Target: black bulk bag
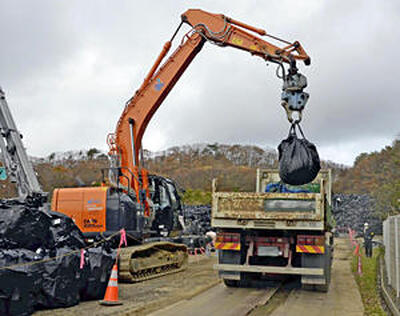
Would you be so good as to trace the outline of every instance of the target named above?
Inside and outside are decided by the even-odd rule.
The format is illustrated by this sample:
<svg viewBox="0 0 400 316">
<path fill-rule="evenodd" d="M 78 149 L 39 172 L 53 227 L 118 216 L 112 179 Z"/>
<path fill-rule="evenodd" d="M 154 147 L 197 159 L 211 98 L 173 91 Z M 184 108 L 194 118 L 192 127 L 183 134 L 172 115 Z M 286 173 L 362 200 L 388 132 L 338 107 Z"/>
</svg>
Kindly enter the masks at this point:
<svg viewBox="0 0 400 316">
<path fill-rule="evenodd" d="M 300 185 L 308 183 L 314 180 L 320 169 L 320 159 L 315 145 L 306 139 L 298 123 L 294 123 L 290 128 L 288 138 L 282 141 L 278 147 L 279 155 L 279 171 L 281 180 L 286 184 L 295 185 Z M 296 127 L 297 126 L 303 138 L 301 139 L 296 136 Z"/>
</svg>

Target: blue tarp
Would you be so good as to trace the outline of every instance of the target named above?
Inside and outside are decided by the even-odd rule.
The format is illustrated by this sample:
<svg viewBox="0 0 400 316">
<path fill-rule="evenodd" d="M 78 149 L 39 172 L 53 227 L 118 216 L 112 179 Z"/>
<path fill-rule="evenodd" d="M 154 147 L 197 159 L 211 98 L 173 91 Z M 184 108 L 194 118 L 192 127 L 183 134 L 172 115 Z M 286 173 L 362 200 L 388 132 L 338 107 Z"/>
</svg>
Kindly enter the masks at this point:
<svg viewBox="0 0 400 316">
<path fill-rule="evenodd" d="M 302 189 L 291 189 L 287 188 L 284 184 L 280 183 L 271 183 L 266 186 L 265 192 L 287 193 L 311 193 L 311 191 L 310 190 Z"/>
</svg>

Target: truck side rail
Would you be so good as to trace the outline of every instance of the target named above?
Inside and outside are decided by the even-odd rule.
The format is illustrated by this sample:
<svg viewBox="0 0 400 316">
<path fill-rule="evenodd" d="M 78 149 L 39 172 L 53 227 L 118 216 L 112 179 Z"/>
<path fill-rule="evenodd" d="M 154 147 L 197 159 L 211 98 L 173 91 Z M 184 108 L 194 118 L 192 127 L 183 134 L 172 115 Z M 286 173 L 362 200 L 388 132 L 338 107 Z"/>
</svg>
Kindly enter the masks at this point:
<svg viewBox="0 0 400 316">
<path fill-rule="evenodd" d="M 324 218 L 324 199 L 322 193 L 272 193 L 234 192 L 213 192 L 212 218 L 249 219 L 266 219 L 277 220 L 281 219 L 292 220 L 311 220 L 322 221 Z"/>
</svg>

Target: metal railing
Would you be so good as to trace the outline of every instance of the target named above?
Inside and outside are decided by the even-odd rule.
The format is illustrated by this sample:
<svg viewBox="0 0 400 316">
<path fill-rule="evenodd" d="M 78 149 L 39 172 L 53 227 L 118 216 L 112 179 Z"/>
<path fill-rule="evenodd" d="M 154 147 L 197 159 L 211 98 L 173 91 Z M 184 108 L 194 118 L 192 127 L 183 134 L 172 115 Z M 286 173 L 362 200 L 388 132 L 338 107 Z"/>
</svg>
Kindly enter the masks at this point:
<svg viewBox="0 0 400 316">
<path fill-rule="evenodd" d="M 400 215 L 388 217 L 383 223 L 383 237 L 385 249 L 385 254 L 384 259 L 388 284 L 395 290 L 397 299 L 400 297 Z"/>
</svg>

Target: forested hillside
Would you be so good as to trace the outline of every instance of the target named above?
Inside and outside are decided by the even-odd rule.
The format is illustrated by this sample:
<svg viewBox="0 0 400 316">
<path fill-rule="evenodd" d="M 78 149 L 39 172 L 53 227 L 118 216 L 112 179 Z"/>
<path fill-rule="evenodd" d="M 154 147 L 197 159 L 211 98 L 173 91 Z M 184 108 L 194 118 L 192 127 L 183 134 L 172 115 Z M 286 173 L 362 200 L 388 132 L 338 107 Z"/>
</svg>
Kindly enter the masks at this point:
<svg viewBox="0 0 400 316">
<path fill-rule="evenodd" d="M 368 154 L 364 153 L 358 156 L 353 167 L 348 169 L 344 169 L 340 174 L 334 186 L 335 192 L 350 193 L 367 193 L 372 195 L 375 199 L 377 212 L 384 218 L 388 215 L 396 214 L 400 212 L 400 140 L 395 140 L 392 145 L 386 147 L 380 151 Z"/>
<path fill-rule="evenodd" d="M 169 148 L 166 152 L 157 153 L 156 155 L 146 155 L 146 166 L 153 172 L 171 177 L 186 189 L 193 190 L 201 190 L 210 191 L 211 187 L 211 179 L 218 178 L 220 185 L 226 189 L 242 191 L 249 191 L 254 190 L 255 182 L 255 169 L 259 167 L 272 168 L 277 167 L 277 156 L 274 150 L 268 148 L 264 149 L 256 146 L 242 145 L 204 144 Z"/>
<path fill-rule="evenodd" d="M 210 201 L 209 192 L 211 188 L 211 180 L 217 177 L 221 190 L 246 191 L 255 190 L 255 171 L 257 167 L 270 168 L 278 168 L 277 152 L 273 149 L 249 145 L 197 144 L 170 148 L 164 151 L 156 152 L 144 151 L 145 165 L 151 172 L 167 176 L 177 181 L 181 187 L 185 188 L 189 201 L 199 200 L 204 201 Z M 388 146 L 379 152 L 368 154 L 361 154 L 356 160 L 354 167 L 349 168 L 330 162 L 321 162 L 324 168 L 332 168 L 334 177 L 334 191 L 338 193 L 367 193 L 372 195 L 376 198 L 380 212 L 395 212 L 398 208 L 398 203 L 400 187 L 400 141 L 395 141 L 392 146 Z M 101 180 L 101 168 L 108 167 L 107 155 L 94 148 L 87 151 L 60 153 L 52 153 L 48 157 L 33 159 L 34 165 L 44 190 L 50 192 L 56 187 L 69 187 L 83 185 L 97 185 Z M 3 183 L 0 192 L 2 196 L 14 196 L 15 192 L 10 185 Z"/>
<path fill-rule="evenodd" d="M 269 148 L 263 149 L 257 146 L 239 145 L 198 144 L 187 146 L 175 147 L 159 152 L 144 151 L 144 164 L 151 172 L 169 177 L 177 181 L 180 186 L 189 192 L 198 191 L 211 191 L 211 180 L 216 177 L 222 186 L 230 190 L 241 190 L 248 191 L 254 189 L 255 181 L 255 168 L 260 167 L 272 168 L 277 166 L 277 156 L 275 151 Z M 83 151 L 60 153 L 53 153 L 44 158 L 32 158 L 40 182 L 44 190 L 50 192 L 57 187 L 66 187 L 96 185 L 101 181 L 101 168 L 109 167 L 107 155 L 94 148 L 87 151 Z M 15 196 L 15 188 L 6 181 L 0 188 L 1 197 Z"/>
</svg>

